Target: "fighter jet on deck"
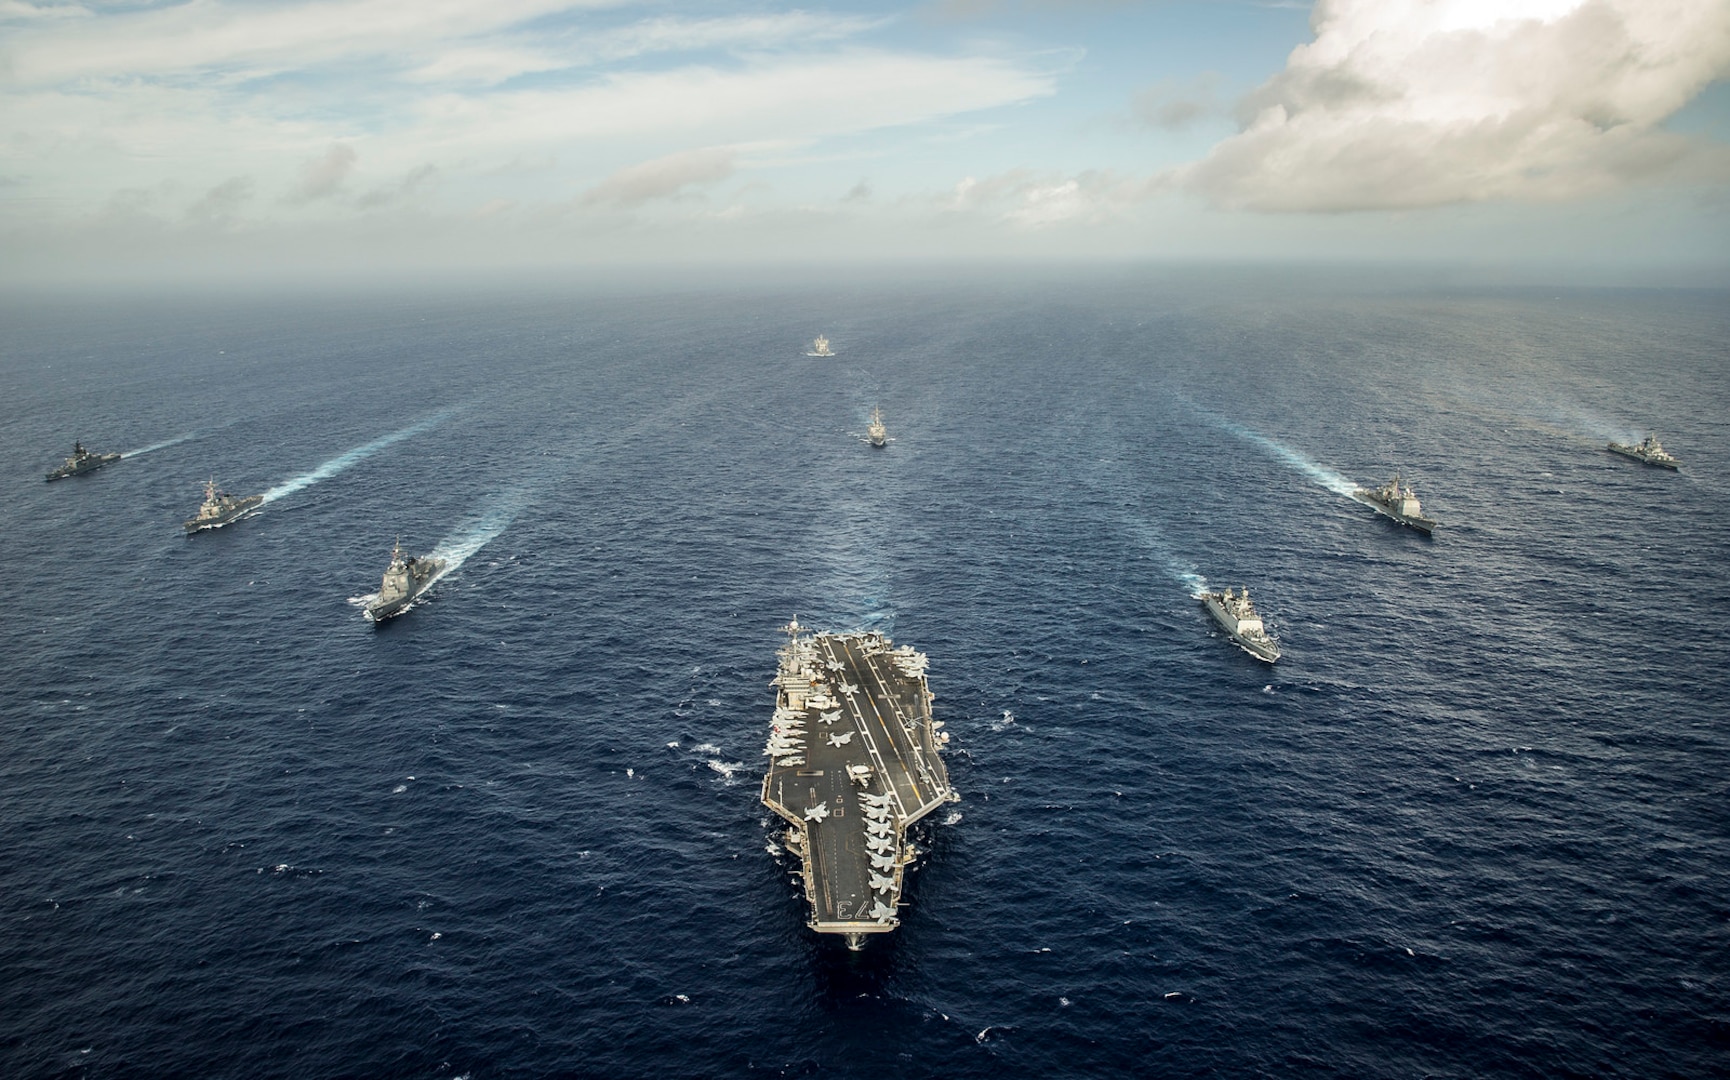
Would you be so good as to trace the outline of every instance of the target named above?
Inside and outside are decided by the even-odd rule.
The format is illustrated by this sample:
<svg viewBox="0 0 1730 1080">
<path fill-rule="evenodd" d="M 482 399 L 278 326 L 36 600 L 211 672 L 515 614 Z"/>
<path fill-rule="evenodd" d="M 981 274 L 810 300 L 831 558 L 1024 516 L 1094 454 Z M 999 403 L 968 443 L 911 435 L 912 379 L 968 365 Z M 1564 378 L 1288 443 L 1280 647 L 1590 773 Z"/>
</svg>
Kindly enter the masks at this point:
<svg viewBox="0 0 1730 1080">
<path fill-rule="evenodd" d="M 894 885 L 893 877 L 880 875 L 872 871 L 869 878 L 870 887 L 875 891 L 888 891 L 893 889 Z"/>
<path fill-rule="evenodd" d="M 870 804 L 883 807 L 888 807 L 892 800 L 893 796 L 888 792 L 880 794 L 861 793 L 860 798 Z"/>
<path fill-rule="evenodd" d="M 820 713 L 819 719 L 826 725 L 831 725 L 838 721 L 841 715 L 841 710 L 835 710 L 833 711 Z"/>
<path fill-rule="evenodd" d="M 871 910 L 871 917 L 880 923 L 887 922 L 895 916 L 895 907 L 887 905 L 878 900 Z"/>
<path fill-rule="evenodd" d="M 828 737 L 830 745 L 834 747 L 841 747 L 847 745 L 851 740 L 853 736 L 853 732 L 849 731 L 837 735 L 833 734 Z"/>
<path fill-rule="evenodd" d="M 826 802 L 822 802 L 813 807 L 808 808 L 804 811 L 804 815 L 807 821 L 820 822 L 828 816 L 829 812 Z"/>
<path fill-rule="evenodd" d="M 884 871 L 892 870 L 896 862 L 892 855 L 873 853 L 869 853 L 868 857 L 873 868 Z"/>
<path fill-rule="evenodd" d="M 856 694 L 859 689 L 857 685 L 848 683 L 841 683 L 838 688 L 840 693 L 850 696 Z"/>
<path fill-rule="evenodd" d="M 875 836 L 867 834 L 865 844 L 870 850 L 886 854 L 894 850 L 894 841 L 886 836 Z"/>
<path fill-rule="evenodd" d="M 893 827 L 887 820 L 879 819 L 867 819 L 866 828 L 869 833 L 878 836 L 887 836 L 892 833 Z"/>
</svg>

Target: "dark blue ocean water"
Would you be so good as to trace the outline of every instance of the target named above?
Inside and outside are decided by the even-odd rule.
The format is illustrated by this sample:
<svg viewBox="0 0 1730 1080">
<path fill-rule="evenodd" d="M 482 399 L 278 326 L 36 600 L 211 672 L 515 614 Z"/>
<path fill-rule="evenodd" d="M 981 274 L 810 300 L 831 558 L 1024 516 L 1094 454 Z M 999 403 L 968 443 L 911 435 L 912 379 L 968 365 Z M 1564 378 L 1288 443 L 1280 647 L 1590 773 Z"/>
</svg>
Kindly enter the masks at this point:
<svg viewBox="0 0 1730 1080">
<path fill-rule="evenodd" d="M 1730 305 L 1722 293 L 1458 289 L 1292 277 L 1096 272 L 1056 278 L 357 296 L 6 299 L 0 310 L 0 1072 L 9 1077 L 1041 1076 L 1697 1077 L 1730 1073 L 1730 646 Z M 757 791 L 779 625 L 793 615 L 817 627 L 879 626 L 927 653 L 961 803 L 927 830 L 900 930 L 856 956 L 813 934 Z M 468 557 L 428 601 L 375 631 L 348 600 L 375 589 L 395 537 Z M 1213 635 L 1190 590 L 1248 584 L 1286 653 L 1271 671 Z M 1333 489 L 1401 469 L 1443 525 L 1432 541 L 1378 518 Z M 278 493 L 260 516 L 188 541 L 179 530 L 211 473 L 233 491 Z M 148 450 L 83 479 L 42 483 L 75 436 L 102 450 Z M 1602 445 L 1653 429 L 1686 464 L 1676 475 L 1612 457 Z M 876 404 L 897 441 L 879 453 L 856 438 Z M 819 331 L 841 352 L 830 362 L 800 356 Z"/>
</svg>

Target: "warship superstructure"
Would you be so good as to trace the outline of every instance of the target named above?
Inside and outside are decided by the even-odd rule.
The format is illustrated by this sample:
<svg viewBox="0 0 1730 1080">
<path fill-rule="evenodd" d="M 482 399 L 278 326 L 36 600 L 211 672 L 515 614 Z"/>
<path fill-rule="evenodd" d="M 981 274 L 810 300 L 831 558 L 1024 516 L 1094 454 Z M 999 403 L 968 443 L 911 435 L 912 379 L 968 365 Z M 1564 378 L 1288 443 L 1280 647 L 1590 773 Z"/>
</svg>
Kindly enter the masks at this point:
<svg viewBox="0 0 1730 1080">
<path fill-rule="evenodd" d="M 866 936 L 894 930 L 905 874 L 919 852 L 906 836 L 908 827 L 946 803 L 958 801 L 940 753 L 949 738 L 931 717 L 932 697 L 926 682 L 927 657 L 875 631 L 812 633 L 795 619 L 783 629 L 789 640 L 779 652 L 776 705 L 764 754 L 771 759 L 762 787 L 762 802 L 788 823 L 783 844 L 801 860 L 804 893 L 810 909 L 807 925 L 817 933 L 842 935 L 849 950 L 862 949 Z"/>
<path fill-rule="evenodd" d="M 877 449 L 886 447 L 888 439 L 886 427 L 883 422 L 880 408 L 874 407 L 867 428 L 867 436 L 869 444 Z"/>
<path fill-rule="evenodd" d="M 82 446 L 81 441 L 75 440 L 74 452 L 62 465 L 46 473 L 45 480 L 52 481 L 89 472 L 121 459 L 123 455 L 119 453 L 95 454 Z"/>
<path fill-rule="evenodd" d="M 185 522 L 184 526 L 187 536 L 206 529 L 218 528 L 244 517 L 258 509 L 263 503 L 264 495 L 235 496 L 218 489 L 213 477 L 205 484 L 205 498 L 194 518 Z"/>
<path fill-rule="evenodd" d="M 1280 657 L 1277 641 L 1267 634 L 1261 618 L 1250 601 L 1247 587 L 1240 587 L 1236 594 L 1229 588 L 1221 592 L 1203 592 L 1196 595 L 1208 612 L 1225 631 L 1231 640 L 1251 655 L 1271 664 Z"/>
<path fill-rule="evenodd" d="M 1680 463 L 1679 459 L 1665 451 L 1654 435 L 1648 434 L 1642 441 L 1636 444 L 1608 443 L 1608 450 L 1615 453 L 1638 460 L 1644 463 L 1672 470 L 1678 470 Z"/>
<path fill-rule="evenodd" d="M 405 611 L 441 577 L 449 565 L 447 560 L 430 556 L 405 556 L 402 552 L 399 539 L 393 549 L 390 563 L 385 573 L 378 594 L 365 605 L 365 616 L 376 624 Z"/>
<path fill-rule="evenodd" d="M 1420 503 L 1409 485 L 1402 486 L 1401 478 L 1397 472 L 1390 481 L 1375 489 L 1357 488 L 1351 497 L 1374 508 L 1377 512 L 1430 536 L 1439 522 L 1423 515 Z"/>
<path fill-rule="evenodd" d="M 824 335 L 818 335 L 812 343 L 812 349 L 805 354 L 809 357 L 832 357 L 836 355 L 831 349 L 829 340 Z"/>
</svg>

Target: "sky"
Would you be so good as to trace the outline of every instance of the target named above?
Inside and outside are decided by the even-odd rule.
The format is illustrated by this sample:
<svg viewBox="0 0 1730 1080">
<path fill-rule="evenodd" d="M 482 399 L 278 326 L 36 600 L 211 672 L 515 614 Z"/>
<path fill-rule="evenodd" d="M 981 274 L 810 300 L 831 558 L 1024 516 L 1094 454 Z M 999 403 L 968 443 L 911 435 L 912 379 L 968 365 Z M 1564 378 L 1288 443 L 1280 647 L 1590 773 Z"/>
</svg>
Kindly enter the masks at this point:
<svg viewBox="0 0 1730 1080">
<path fill-rule="evenodd" d="M 693 264 L 1101 260 L 1420 263 L 1594 267 L 1724 277 L 1730 242 L 1730 0 L 922 0 L 811 4 L 616 0 L 0 0 L 0 282 Z"/>
</svg>

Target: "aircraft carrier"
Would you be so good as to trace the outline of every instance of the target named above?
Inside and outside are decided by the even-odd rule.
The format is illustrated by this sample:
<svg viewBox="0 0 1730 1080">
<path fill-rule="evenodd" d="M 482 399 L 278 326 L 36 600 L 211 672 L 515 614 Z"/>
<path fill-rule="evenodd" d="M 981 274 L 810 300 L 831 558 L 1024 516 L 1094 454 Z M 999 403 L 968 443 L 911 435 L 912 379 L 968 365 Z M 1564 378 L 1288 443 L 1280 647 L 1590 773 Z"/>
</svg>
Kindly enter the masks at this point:
<svg viewBox="0 0 1730 1080">
<path fill-rule="evenodd" d="M 932 696 L 925 681 L 926 657 L 878 632 L 813 633 L 794 620 L 783 629 L 789 640 L 779 652 L 776 705 L 764 754 L 772 760 L 763 780 L 762 802 L 788 823 L 784 844 L 801 859 L 804 893 L 811 909 L 807 925 L 818 933 L 843 935 L 849 949 L 862 949 L 866 935 L 889 932 L 899 924 L 898 911 L 905 873 L 919 852 L 906 836 L 908 827 L 946 803 L 958 801 L 939 753 L 949 738 L 931 717 Z"/>
</svg>

